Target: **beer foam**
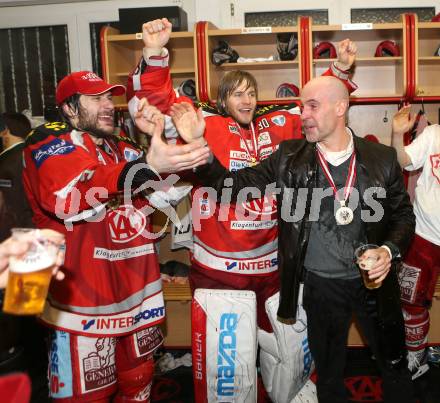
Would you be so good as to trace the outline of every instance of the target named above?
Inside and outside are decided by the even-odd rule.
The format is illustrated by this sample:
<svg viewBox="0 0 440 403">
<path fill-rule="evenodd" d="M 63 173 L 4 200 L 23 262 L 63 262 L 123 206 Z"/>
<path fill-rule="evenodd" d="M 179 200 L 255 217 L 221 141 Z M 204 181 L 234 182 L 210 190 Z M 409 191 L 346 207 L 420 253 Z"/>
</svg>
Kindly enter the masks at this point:
<svg viewBox="0 0 440 403">
<path fill-rule="evenodd" d="M 44 246 L 38 244 L 36 248 L 32 248 L 23 256 L 19 258 L 15 257 L 10 257 L 9 262 L 9 268 L 11 272 L 20 273 L 28 273 L 38 271 L 47 268 L 55 264 L 57 253 L 58 248 L 54 245 Z"/>
<path fill-rule="evenodd" d="M 377 258 L 375 257 L 367 257 L 369 258 L 364 258 L 360 263 L 360 267 L 364 270 L 368 271 L 372 269 L 376 263 L 377 262 Z"/>
</svg>

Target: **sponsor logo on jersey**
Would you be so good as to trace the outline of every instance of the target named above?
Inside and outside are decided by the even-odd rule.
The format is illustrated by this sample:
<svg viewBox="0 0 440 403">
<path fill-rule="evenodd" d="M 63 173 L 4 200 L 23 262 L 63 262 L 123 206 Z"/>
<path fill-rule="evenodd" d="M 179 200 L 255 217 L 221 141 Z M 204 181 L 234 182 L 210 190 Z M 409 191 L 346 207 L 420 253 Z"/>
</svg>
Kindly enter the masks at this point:
<svg viewBox="0 0 440 403">
<path fill-rule="evenodd" d="M 114 250 L 96 247 L 94 249 L 94 253 L 93 258 L 98 259 L 112 261 L 119 261 L 146 255 L 154 253 L 154 249 L 153 244 L 147 244 L 136 247 L 121 249 Z"/>
<path fill-rule="evenodd" d="M 228 126 L 230 133 L 235 134 L 239 134 L 239 133 L 238 129 L 236 125 L 229 124 Z"/>
<path fill-rule="evenodd" d="M 231 159 L 229 162 L 229 171 L 233 172 L 247 167 L 251 165 L 250 164 L 248 161 L 238 160 Z"/>
<path fill-rule="evenodd" d="M 230 153 L 230 158 L 235 159 L 237 159 L 246 160 L 248 155 L 246 151 L 241 151 L 231 150 Z"/>
<path fill-rule="evenodd" d="M 272 143 L 269 132 L 261 132 L 258 136 L 258 140 L 257 142 L 259 146 L 272 144 Z"/>
<path fill-rule="evenodd" d="M 240 139 L 240 148 L 247 151 L 249 147 L 251 149 L 253 148 L 253 144 L 251 140 L 246 140 Z M 247 148 L 246 146 L 247 143 Z"/>
<path fill-rule="evenodd" d="M 277 212 L 277 205 L 275 195 L 268 196 L 270 197 L 265 196 L 259 199 L 255 199 L 247 201 L 242 203 L 244 209 L 255 214 L 260 215 L 267 215 L 272 214 Z"/>
<path fill-rule="evenodd" d="M 99 389 L 116 382 L 115 348 L 115 339 L 111 337 L 104 337 L 96 339 L 92 339 L 89 341 L 95 341 L 94 345 L 88 345 L 89 349 L 84 352 L 80 350 L 80 357 L 82 364 L 81 373 L 82 371 L 81 384 L 83 393 Z"/>
<path fill-rule="evenodd" d="M 107 212 L 110 232 L 112 241 L 116 243 L 125 243 L 131 241 L 142 233 L 146 226 L 147 220 L 145 216 L 137 209 L 130 205 L 123 205 L 114 210 L 110 210 Z"/>
<path fill-rule="evenodd" d="M 285 125 L 286 121 L 286 120 L 285 116 L 281 115 L 278 115 L 271 117 L 271 121 L 276 125 L 281 127 Z"/>
<path fill-rule="evenodd" d="M 256 271 L 273 267 L 277 266 L 277 258 L 268 259 L 257 261 L 256 260 L 252 261 L 248 260 L 249 261 L 231 261 L 233 262 L 227 261 L 225 262 L 226 270 L 230 271 L 234 269 L 241 271 L 250 271 L 248 270 Z"/>
<path fill-rule="evenodd" d="M 49 371 L 48 375 L 49 381 L 49 386 L 51 397 L 58 398 L 72 397 L 72 372 L 70 352 L 70 337 L 67 332 L 57 331 L 54 335 L 52 339 L 49 353 L 50 359 Z M 59 364 L 62 361 L 67 364 L 60 367 Z"/>
<path fill-rule="evenodd" d="M 417 267 L 402 263 L 398 272 L 398 282 L 400 287 L 401 295 L 401 299 L 409 303 L 414 303 L 416 298 L 416 294 L 421 273 L 421 269 Z"/>
<path fill-rule="evenodd" d="M 261 230 L 273 228 L 277 224 L 277 220 L 265 220 L 261 221 L 231 221 L 230 226 L 231 230 Z"/>
<path fill-rule="evenodd" d="M 138 356 L 142 356 L 146 354 L 150 353 L 156 349 L 156 348 L 162 344 L 163 340 L 163 336 L 159 326 L 153 326 L 148 328 L 136 332 L 136 348 Z"/>
<path fill-rule="evenodd" d="M 219 331 L 218 357 L 217 360 L 217 376 L 218 380 L 217 385 L 217 393 L 219 397 L 230 397 L 234 395 L 234 382 L 236 366 L 237 350 L 237 336 L 236 332 L 238 323 L 238 317 L 237 313 L 225 313 L 220 316 Z"/>
<path fill-rule="evenodd" d="M 259 153 L 260 158 L 266 158 L 273 153 L 273 151 L 272 147 L 265 147 L 260 150 Z"/>
<path fill-rule="evenodd" d="M 67 142 L 63 139 L 56 138 L 50 142 L 41 146 L 40 148 L 32 152 L 32 156 L 38 169 L 43 163 L 45 161 L 50 157 L 55 156 L 65 155 L 72 152 L 77 148 L 72 144 Z"/>
<path fill-rule="evenodd" d="M 209 199 L 199 199 L 199 207 L 200 215 L 203 216 L 211 216 L 210 205 Z"/>
<path fill-rule="evenodd" d="M 440 185 L 440 154 L 435 154 L 437 155 L 431 155 L 430 158 L 431 163 L 432 167 L 432 172 L 433 174 L 436 178 Z"/>
<path fill-rule="evenodd" d="M 110 317 L 108 318 L 104 317 L 89 319 L 85 319 L 81 321 L 82 328 L 84 331 L 92 329 L 100 330 L 107 329 L 115 329 L 128 328 L 138 324 L 142 321 L 147 321 L 153 319 L 158 319 L 162 318 L 165 314 L 165 306 L 154 308 L 148 308 L 140 312 L 133 316 L 126 316 Z"/>
<path fill-rule="evenodd" d="M 124 148 L 124 152 L 123 152 L 125 160 L 130 162 L 136 160 L 138 157 L 139 159 L 140 152 L 131 148 L 126 148 L 128 147 Z"/>
</svg>

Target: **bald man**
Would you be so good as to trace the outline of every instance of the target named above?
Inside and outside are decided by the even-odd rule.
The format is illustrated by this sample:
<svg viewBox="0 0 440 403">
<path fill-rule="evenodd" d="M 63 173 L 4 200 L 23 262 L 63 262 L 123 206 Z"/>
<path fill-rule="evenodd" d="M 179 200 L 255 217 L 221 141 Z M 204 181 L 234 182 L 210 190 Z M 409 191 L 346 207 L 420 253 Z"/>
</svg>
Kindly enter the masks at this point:
<svg viewBox="0 0 440 403">
<path fill-rule="evenodd" d="M 384 402 L 414 402 L 411 379 L 407 366 L 404 331 L 396 274 L 392 267 L 406 250 L 414 233 L 415 219 L 394 149 L 383 145 L 366 141 L 356 136 L 346 124 L 349 100 L 347 91 L 338 79 L 331 77 L 318 77 L 306 84 L 301 92 L 302 111 L 301 120 L 306 139 L 283 141 L 276 152 L 257 166 L 230 173 L 213 157 L 211 163 L 197 169 L 197 174 L 203 183 L 214 187 L 220 199 L 225 179 L 233 179 L 232 199 L 250 198 L 249 193 L 239 191 L 247 186 L 255 189 L 252 198 L 264 193 L 270 183 L 276 182 L 279 234 L 278 259 L 281 276 L 278 321 L 295 324 L 301 286 L 303 282 L 303 305 L 307 314 L 309 344 L 318 374 L 317 389 L 320 403 L 348 402 L 344 384 L 344 373 L 349 325 L 354 314 L 373 353 L 382 375 Z M 362 258 L 372 258 L 375 262 L 368 276 L 378 288 L 369 290 L 364 286 L 354 259 L 355 250 L 360 244 L 377 244 L 376 249 L 365 252 Z M 191 133 L 203 133 L 204 121 L 189 109 L 174 118 L 176 127 L 190 141 L 198 136 Z"/>
</svg>

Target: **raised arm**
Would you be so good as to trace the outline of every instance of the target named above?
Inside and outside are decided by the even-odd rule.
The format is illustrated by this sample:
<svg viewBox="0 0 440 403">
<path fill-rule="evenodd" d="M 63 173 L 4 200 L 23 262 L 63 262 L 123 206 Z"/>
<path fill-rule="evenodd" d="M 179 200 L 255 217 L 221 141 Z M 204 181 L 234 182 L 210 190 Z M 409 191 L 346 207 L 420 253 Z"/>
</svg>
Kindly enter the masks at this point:
<svg viewBox="0 0 440 403">
<path fill-rule="evenodd" d="M 163 56 L 162 50 L 168 42 L 169 40 L 172 28 L 172 24 L 165 18 L 157 19 L 143 24 L 142 29 L 142 37 L 144 44 L 143 55 L 146 60 L 153 56 Z"/>
<path fill-rule="evenodd" d="M 414 126 L 416 115 L 412 116 L 410 114 L 411 105 L 405 105 L 394 115 L 392 125 L 392 131 L 391 144 L 395 149 L 397 153 L 398 162 L 402 168 L 406 168 L 408 166 L 412 163 L 410 156 L 406 153 L 404 145 L 404 134 L 410 130 Z"/>
<path fill-rule="evenodd" d="M 351 72 L 351 68 L 355 61 L 357 50 L 357 46 L 354 42 L 349 39 L 345 39 L 338 43 L 338 57 L 337 61 L 333 62 L 328 70 L 323 73 L 324 76 L 334 76 L 342 80 L 344 84 L 348 90 L 350 94 L 355 91 L 358 87 L 350 78 Z"/>
</svg>

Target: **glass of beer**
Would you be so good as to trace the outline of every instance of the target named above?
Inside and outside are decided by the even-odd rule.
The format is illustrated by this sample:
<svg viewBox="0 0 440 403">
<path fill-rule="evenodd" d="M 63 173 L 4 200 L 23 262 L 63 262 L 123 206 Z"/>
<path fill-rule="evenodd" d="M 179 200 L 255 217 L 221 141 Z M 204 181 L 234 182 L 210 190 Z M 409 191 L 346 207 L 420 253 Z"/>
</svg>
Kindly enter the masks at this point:
<svg viewBox="0 0 440 403">
<path fill-rule="evenodd" d="M 372 269 L 375 265 L 378 259 L 378 256 L 371 255 L 367 257 L 362 255 L 368 250 L 374 249 L 378 249 L 380 246 L 373 244 L 365 244 L 358 247 L 355 251 L 356 262 L 359 268 L 363 282 L 366 288 L 371 289 L 375 289 L 380 287 L 383 283 L 376 283 L 375 280 L 377 279 L 370 279 L 368 271 Z"/>
<path fill-rule="evenodd" d="M 46 299 L 53 270 L 56 264 L 60 247 L 64 242 L 64 236 L 56 231 L 24 228 L 14 228 L 12 231 L 12 237 L 19 242 L 29 242 L 30 246 L 27 252 L 21 256 L 11 256 L 9 260 L 9 275 L 4 300 L 3 311 L 7 313 L 21 315 L 29 315 L 42 313 Z"/>
</svg>

